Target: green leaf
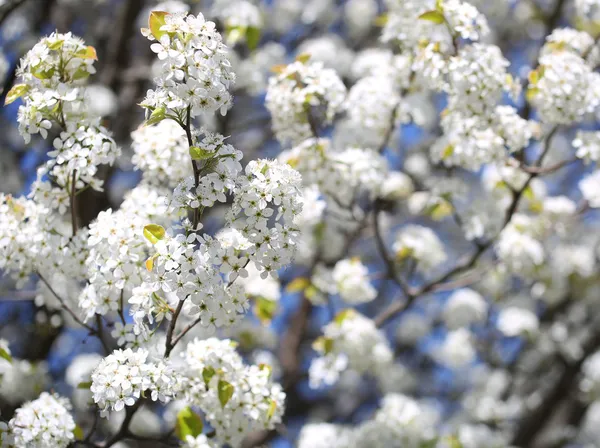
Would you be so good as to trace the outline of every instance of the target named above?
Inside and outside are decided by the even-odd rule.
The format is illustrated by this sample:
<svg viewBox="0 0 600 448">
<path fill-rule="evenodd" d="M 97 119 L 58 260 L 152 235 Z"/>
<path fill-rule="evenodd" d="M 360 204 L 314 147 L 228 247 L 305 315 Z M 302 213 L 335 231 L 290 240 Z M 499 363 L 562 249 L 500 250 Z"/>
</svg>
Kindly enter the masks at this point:
<svg viewBox="0 0 600 448">
<path fill-rule="evenodd" d="M 383 27 L 388 23 L 389 19 L 389 14 L 387 13 L 383 13 L 375 18 L 374 25 L 377 27 Z"/>
<path fill-rule="evenodd" d="M 335 316 L 334 321 L 336 323 L 339 325 L 345 320 L 350 317 L 354 316 L 356 313 L 356 311 L 352 309 L 346 309 L 341 311 Z"/>
<path fill-rule="evenodd" d="M 63 47 L 64 41 L 63 39 L 59 39 L 48 45 L 48 48 L 51 50 L 58 50 Z"/>
<path fill-rule="evenodd" d="M 89 59 L 98 60 L 97 55 L 96 49 L 92 46 L 87 46 L 86 48 L 76 53 L 77 56 L 84 59 Z"/>
<path fill-rule="evenodd" d="M 211 367 L 209 366 L 204 368 L 202 372 L 202 376 L 206 386 L 208 387 L 210 381 L 215 374 L 217 372 Z"/>
<path fill-rule="evenodd" d="M 271 322 L 273 318 L 277 311 L 277 302 L 272 300 L 267 299 L 263 297 L 257 297 L 255 302 L 254 311 L 255 314 L 263 324 L 267 324 Z"/>
<path fill-rule="evenodd" d="M 51 68 L 48 70 L 42 70 L 38 68 L 32 68 L 32 72 L 31 70 L 32 75 L 41 80 L 47 80 L 52 78 L 55 72 L 55 68 Z"/>
<path fill-rule="evenodd" d="M 412 256 L 413 254 L 413 249 L 412 249 L 408 247 L 402 247 L 401 249 L 397 251 L 396 256 L 396 260 L 398 261 L 402 261 Z"/>
<path fill-rule="evenodd" d="M 533 70 L 529 73 L 528 77 L 529 83 L 535 85 L 539 81 L 540 77 L 538 70 Z"/>
<path fill-rule="evenodd" d="M 448 145 L 444 150 L 441 156 L 442 161 L 443 160 L 447 160 L 450 156 L 451 157 L 454 152 L 454 146 L 450 145 Z"/>
<path fill-rule="evenodd" d="M 418 18 L 422 20 L 426 20 L 437 24 L 441 24 L 444 23 L 445 19 L 443 14 L 439 11 L 435 10 L 431 10 L 424 13 L 419 16 Z"/>
<path fill-rule="evenodd" d="M 90 381 L 86 381 L 88 382 L 81 382 L 77 385 L 77 389 L 90 389 L 92 382 Z"/>
<path fill-rule="evenodd" d="M 206 150 L 197 146 L 192 146 L 190 147 L 189 148 L 189 154 L 193 161 L 194 160 L 204 160 L 212 158 L 215 154 L 214 152 Z"/>
<path fill-rule="evenodd" d="M 152 112 L 150 116 L 143 125 L 148 126 L 156 124 L 165 119 L 166 109 L 165 107 L 156 107 Z"/>
<path fill-rule="evenodd" d="M 12 363 L 12 357 L 9 352 L 5 349 L 4 348 L 0 348 L 0 358 L 2 358 L 9 362 L 10 363 Z"/>
<path fill-rule="evenodd" d="M 269 408 L 267 412 L 267 417 L 269 421 L 273 416 L 277 408 L 277 403 L 272 399 L 271 398 Z"/>
<path fill-rule="evenodd" d="M 162 226 L 155 224 L 148 224 L 143 229 L 143 234 L 145 238 L 149 240 L 152 244 L 156 244 L 158 241 L 163 239 L 165 235 L 165 230 Z"/>
<path fill-rule="evenodd" d="M 304 290 L 304 294 L 306 298 L 310 300 L 314 298 L 319 292 L 318 288 L 311 284 Z"/>
<path fill-rule="evenodd" d="M 535 87 L 531 87 L 526 90 L 526 95 L 525 93 L 526 98 L 528 101 L 532 101 L 538 94 L 541 91 L 537 88 Z"/>
<path fill-rule="evenodd" d="M 159 29 L 166 24 L 166 17 L 169 13 L 162 11 L 151 11 L 149 18 L 149 28 L 153 36 L 158 40 L 167 32 Z"/>
<path fill-rule="evenodd" d="M 268 373 L 269 378 L 272 374 L 272 368 L 270 365 L 263 363 L 262 363 L 258 366 L 260 370 L 267 370 L 268 372 Z"/>
<path fill-rule="evenodd" d="M 75 80 L 85 79 L 85 78 L 89 77 L 90 73 L 87 70 L 82 67 L 80 67 L 73 75 L 72 79 Z"/>
<path fill-rule="evenodd" d="M 247 45 L 250 50 L 253 50 L 257 48 L 260 41 L 261 35 L 261 29 L 256 27 L 248 27 L 246 33 L 246 41 Z"/>
<path fill-rule="evenodd" d="M 302 291 L 308 287 L 311 283 L 310 279 L 305 277 L 298 277 L 291 281 L 286 287 L 286 292 L 293 293 L 299 292 Z"/>
<path fill-rule="evenodd" d="M 158 253 L 156 254 L 146 260 L 145 265 L 147 271 L 152 271 L 154 266 L 154 262 L 159 255 Z"/>
<path fill-rule="evenodd" d="M 314 340 L 312 345 L 313 349 L 323 354 L 329 354 L 333 350 L 333 346 L 334 342 L 330 337 L 321 336 Z"/>
<path fill-rule="evenodd" d="M 231 26 L 227 25 L 225 33 L 226 35 L 226 40 L 228 44 L 232 46 L 241 41 L 246 37 L 247 27 L 243 26 Z"/>
<path fill-rule="evenodd" d="M 83 440 L 84 438 L 84 434 L 82 428 L 78 425 L 76 425 L 73 431 L 74 436 L 76 440 Z"/>
<path fill-rule="evenodd" d="M 218 385 L 218 397 L 222 407 L 225 407 L 231 398 L 234 392 L 234 386 L 227 382 L 223 380 L 219 380 Z"/>
<path fill-rule="evenodd" d="M 175 433 L 180 440 L 185 441 L 187 436 L 190 436 L 194 438 L 201 434 L 203 430 L 203 422 L 200 416 L 197 414 L 188 406 L 179 411 L 176 422 Z"/>
<path fill-rule="evenodd" d="M 298 55 L 295 60 L 304 64 L 305 64 L 310 60 L 311 56 L 309 53 L 302 53 Z"/>
</svg>

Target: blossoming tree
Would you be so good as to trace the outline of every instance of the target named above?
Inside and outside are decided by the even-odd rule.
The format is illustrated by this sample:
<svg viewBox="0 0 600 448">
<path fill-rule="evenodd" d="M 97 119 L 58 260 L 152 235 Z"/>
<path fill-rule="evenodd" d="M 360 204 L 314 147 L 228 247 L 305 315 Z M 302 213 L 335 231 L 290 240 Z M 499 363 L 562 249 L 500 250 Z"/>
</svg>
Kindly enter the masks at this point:
<svg viewBox="0 0 600 448">
<path fill-rule="evenodd" d="M 600 207 L 600 134 L 596 124 L 600 100 L 600 1 L 474 0 L 272 0 L 41 2 L 0 0 L 0 37 L 22 58 L 0 57 L 7 130 L 15 123 L 20 139 L 7 132 L 0 166 L 6 193 L 0 193 L 0 266 L 3 276 L 0 365 L 0 444 L 7 447 L 254 447 L 274 442 L 302 448 L 440 448 L 598 446 L 600 410 L 599 244 L 596 208 Z M 14 146 L 22 147 L 21 170 L 35 168 L 26 186 L 16 175 Z M 80 18 L 86 23 L 85 41 L 68 30 L 81 30 Z M 58 30 L 40 38 L 47 20 Z M 18 49 L 24 35 L 38 40 Z"/>
</svg>

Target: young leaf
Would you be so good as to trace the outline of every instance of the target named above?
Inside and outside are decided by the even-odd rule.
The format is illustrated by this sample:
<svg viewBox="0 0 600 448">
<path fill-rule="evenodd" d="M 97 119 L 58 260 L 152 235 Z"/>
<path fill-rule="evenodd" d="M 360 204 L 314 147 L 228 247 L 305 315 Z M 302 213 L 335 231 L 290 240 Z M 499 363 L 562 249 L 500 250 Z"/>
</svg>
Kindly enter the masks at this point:
<svg viewBox="0 0 600 448">
<path fill-rule="evenodd" d="M 445 19 L 443 14 L 439 11 L 435 10 L 431 10 L 424 13 L 419 16 L 418 18 L 422 20 L 426 20 L 437 24 L 441 24 L 444 23 Z"/>
<path fill-rule="evenodd" d="M 90 381 L 86 381 L 88 382 L 81 382 L 77 385 L 77 389 L 90 389 L 92 382 Z"/>
<path fill-rule="evenodd" d="M 311 56 L 309 53 L 303 53 L 299 55 L 298 55 L 295 60 L 304 64 L 310 60 Z"/>
<path fill-rule="evenodd" d="M 148 271 L 152 271 L 154 264 L 155 259 L 158 257 L 158 254 L 156 254 L 146 260 L 145 265 L 145 266 Z"/>
<path fill-rule="evenodd" d="M 92 46 L 87 46 L 85 50 L 79 51 L 78 56 L 84 59 L 89 59 L 98 60 L 97 55 L 96 49 Z"/>
<path fill-rule="evenodd" d="M 305 277 L 298 277 L 290 282 L 287 286 L 286 288 L 286 292 L 293 293 L 302 291 L 311 284 L 310 279 L 309 279 Z"/>
<path fill-rule="evenodd" d="M 273 416 L 275 412 L 277 407 L 277 403 L 272 399 L 271 399 L 267 415 L 268 420 L 270 420 Z"/>
<path fill-rule="evenodd" d="M 260 41 L 261 36 L 261 32 L 260 28 L 254 27 L 248 27 L 246 33 L 246 39 L 247 45 L 250 50 L 253 50 L 257 48 Z"/>
<path fill-rule="evenodd" d="M 255 314 L 263 324 L 267 324 L 271 322 L 277 310 L 277 302 L 262 297 L 258 297 L 255 303 L 254 312 Z"/>
<path fill-rule="evenodd" d="M 333 339 L 324 336 L 320 336 L 313 342 L 312 347 L 314 350 L 319 352 L 325 355 L 328 354 L 332 351 L 334 342 Z"/>
<path fill-rule="evenodd" d="M 210 367 L 205 367 L 202 372 L 202 376 L 207 387 L 210 381 L 215 374 L 216 373 L 213 367 L 208 366 Z"/>
<path fill-rule="evenodd" d="M 51 50 L 58 50 L 63 47 L 64 41 L 63 39 L 59 39 L 48 45 L 48 48 Z"/>
<path fill-rule="evenodd" d="M 149 224 L 144 227 L 143 232 L 144 237 L 149 240 L 152 244 L 156 244 L 158 241 L 163 239 L 165 235 L 165 230 L 162 226 L 155 224 Z"/>
<path fill-rule="evenodd" d="M 192 146 L 190 147 L 189 148 L 189 154 L 193 161 L 194 160 L 205 160 L 213 157 L 214 156 L 214 152 L 206 150 L 197 146 Z"/>
<path fill-rule="evenodd" d="M 353 309 L 346 309 L 341 311 L 335 316 L 334 321 L 336 323 L 339 325 L 346 319 L 352 316 L 356 313 Z"/>
<path fill-rule="evenodd" d="M 149 18 L 149 28 L 153 36 L 158 40 L 163 36 L 166 32 L 159 29 L 166 24 L 166 17 L 169 13 L 162 11 L 151 11 Z"/>
<path fill-rule="evenodd" d="M 175 433 L 180 440 L 185 441 L 187 436 L 196 437 L 202 433 L 203 429 L 203 422 L 200 416 L 198 415 L 188 406 L 179 411 L 176 422 Z"/>
<path fill-rule="evenodd" d="M 4 359 L 10 363 L 12 363 L 12 357 L 8 352 L 8 351 L 3 348 L 0 348 L 0 358 Z"/>
<path fill-rule="evenodd" d="M 76 425 L 73 431 L 74 436 L 76 440 L 83 440 L 84 438 L 84 434 L 82 428 L 78 425 Z"/>
<path fill-rule="evenodd" d="M 222 407 L 225 407 L 231 398 L 234 392 L 234 386 L 229 383 L 223 380 L 219 380 L 218 385 L 218 397 Z"/>
<path fill-rule="evenodd" d="M 153 110 L 149 118 L 148 119 L 143 125 L 148 126 L 156 124 L 165 119 L 165 115 L 166 111 L 165 107 L 157 107 L 157 108 Z"/>
</svg>

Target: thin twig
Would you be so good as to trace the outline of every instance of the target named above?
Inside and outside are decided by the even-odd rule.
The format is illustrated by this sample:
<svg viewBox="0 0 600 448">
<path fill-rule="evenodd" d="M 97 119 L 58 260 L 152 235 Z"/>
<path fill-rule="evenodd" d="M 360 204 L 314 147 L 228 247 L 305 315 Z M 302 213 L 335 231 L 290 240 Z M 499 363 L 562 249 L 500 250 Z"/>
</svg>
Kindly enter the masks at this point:
<svg viewBox="0 0 600 448">
<path fill-rule="evenodd" d="M 165 346 L 164 358 L 168 358 L 171 352 L 176 345 L 177 341 L 173 341 L 173 336 L 176 325 L 177 320 L 180 314 L 184 304 L 185 299 L 181 299 L 178 304 L 176 309 L 173 315 L 169 326 L 167 332 Z"/>
<path fill-rule="evenodd" d="M 71 182 L 70 195 L 71 216 L 72 232 L 72 236 L 76 235 L 78 228 L 77 215 L 76 186 L 76 182 L 77 170 L 75 169 L 72 174 Z"/>
<path fill-rule="evenodd" d="M 61 305 L 71 316 L 76 322 L 88 330 L 92 334 L 96 334 L 96 330 L 92 327 L 88 325 L 80 319 L 78 315 L 69 307 L 63 298 L 58 295 L 58 294 L 52 287 L 42 274 L 38 272 L 37 274 L 40 279 L 61 304 Z"/>
</svg>

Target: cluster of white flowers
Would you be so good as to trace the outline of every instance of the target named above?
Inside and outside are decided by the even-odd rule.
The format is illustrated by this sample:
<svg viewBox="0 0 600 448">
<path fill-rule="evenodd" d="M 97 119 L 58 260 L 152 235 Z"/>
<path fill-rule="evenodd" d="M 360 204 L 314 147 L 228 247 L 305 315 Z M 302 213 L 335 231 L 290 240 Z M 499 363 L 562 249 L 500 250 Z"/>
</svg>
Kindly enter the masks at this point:
<svg viewBox="0 0 600 448">
<path fill-rule="evenodd" d="M 497 326 L 500 331 L 505 335 L 510 337 L 513 336 L 534 335 L 538 332 L 539 322 L 538 318 L 534 312 L 525 308 L 514 306 L 510 306 L 503 309 L 498 315 Z"/>
<path fill-rule="evenodd" d="M 53 123 L 62 128 L 62 133 L 53 141 L 54 150 L 47 154 L 52 158 L 38 170 L 38 179 L 32 189 L 34 198 L 38 199 L 39 189 L 64 202 L 72 189 L 80 189 L 87 185 L 100 191 L 103 183 L 93 178 L 100 164 L 112 164 L 122 152 L 105 128 L 99 125 L 100 117 L 95 116 L 88 107 L 84 84 L 89 75 L 95 73 L 93 63 L 96 58 L 95 48 L 85 45 L 83 41 L 69 34 L 53 33 L 36 44 L 21 61 L 18 73 L 23 83 L 14 86 L 8 94 L 10 102 L 22 96 L 24 102 L 18 109 L 19 130 L 26 142 L 30 141 L 32 135 L 39 132 L 43 138 L 47 137 Z M 49 181 L 42 180 L 46 173 L 50 175 L 59 188 L 52 187 Z M 65 213 L 66 207 L 64 203 L 57 207 L 61 213 Z"/>
<path fill-rule="evenodd" d="M 345 107 L 347 112 L 345 120 L 336 127 L 336 145 L 346 142 L 362 147 L 377 149 L 384 143 L 384 139 L 395 126 L 395 112 L 400 100 L 396 87 L 389 76 L 369 76 L 361 79 L 353 85 L 348 94 Z"/>
<path fill-rule="evenodd" d="M 213 206 L 215 202 L 226 202 L 226 194 L 233 192 L 236 186 L 236 179 L 240 175 L 242 168 L 240 161 L 242 157 L 242 153 L 229 144 L 225 143 L 225 137 L 219 134 L 201 131 L 194 133 L 197 144 L 205 159 L 204 165 L 200 171 L 201 177 L 196 187 L 194 176 L 185 177 L 176 187 L 171 198 L 170 209 L 200 208 Z"/>
<path fill-rule="evenodd" d="M 16 411 L 8 426 L 12 444 L 16 447 L 62 448 L 69 446 L 75 440 L 74 431 L 76 426 L 73 418 L 70 413 L 71 405 L 67 399 L 59 396 L 43 392 L 38 399 L 25 404 Z"/>
<path fill-rule="evenodd" d="M 600 132 L 586 131 L 580 131 L 577 132 L 576 138 L 573 141 L 573 147 L 577 149 L 576 156 L 582 159 L 586 162 L 591 162 L 589 161 L 598 162 L 600 159 Z"/>
<path fill-rule="evenodd" d="M 389 394 L 383 397 L 380 408 L 372 420 L 368 420 L 356 428 L 354 435 L 356 446 L 400 447 L 414 448 L 425 446 L 435 441 L 437 435 L 436 426 L 440 418 L 438 412 L 430 406 L 405 395 L 397 394 Z"/>
<path fill-rule="evenodd" d="M 444 69 L 446 76 L 433 81 L 433 87 L 444 90 L 448 95 L 448 107 L 444 113 L 441 122 L 444 134 L 433 146 L 431 150 L 434 161 L 442 161 L 447 165 L 455 165 L 475 170 L 488 163 L 506 158 L 510 152 L 516 152 L 526 147 L 535 130 L 534 124 L 520 117 L 513 107 L 499 105 L 503 91 L 518 95 L 520 86 L 506 71 L 509 64 L 498 47 L 476 43 L 464 47 L 455 55 L 450 57 Z"/>
<path fill-rule="evenodd" d="M 473 345 L 473 336 L 467 328 L 460 328 L 447 333 L 444 340 L 439 346 L 434 349 L 433 355 L 436 360 L 447 367 L 454 369 L 460 369 L 465 367 L 475 360 L 476 351 Z"/>
<path fill-rule="evenodd" d="M 128 193 L 120 209 L 116 211 L 108 210 L 100 213 L 96 219 L 90 224 L 88 241 L 89 254 L 85 263 L 88 273 L 88 283 L 79 297 L 79 306 L 87 320 L 98 314 L 102 315 L 119 310 L 123 311 L 123 302 L 135 287 L 141 283 L 146 269 L 145 264 L 150 252 L 149 245 L 142 235 L 144 226 L 149 222 L 167 223 L 166 212 L 167 208 L 157 189 L 143 183 Z"/>
<path fill-rule="evenodd" d="M 338 379 L 340 374 L 347 369 L 351 369 L 361 374 L 384 375 L 387 368 L 392 364 L 393 354 L 385 335 L 379 331 L 372 320 L 351 309 L 347 309 L 339 313 L 334 320 L 323 328 L 323 335 L 315 341 L 314 346 L 321 356 L 313 360 L 309 369 L 309 380 L 312 387 L 319 387 L 323 385 L 333 385 Z"/>
<path fill-rule="evenodd" d="M 335 266 L 332 273 L 333 280 L 334 280 L 340 297 L 346 302 L 350 304 L 358 304 L 372 301 L 376 297 L 377 293 L 376 289 L 371 285 L 368 275 L 368 268 L 358 259 L 355 258 L 351 259 L 340 260 Z"/>
<path fill-rule="evenodd" d="M 183 356 L 187 367 L 185 374 L 185 396 L 187 402 L 202 409 L 207 420 L 216 432 L 215 438 L 221 443 L 233 446 L 239 446 L 244 437 L 253 431 L 268 429 L 273 429 L 281 420 L 283 414 L 285 394 L 279 384 L 272 382 L 270 368 L 265 365 L 245 365 L 241 357 L 236 351 L 234 341 L 210 338 L 205 340 L 195 340 L 189 343 Z"/>
<path fill-rule="evenodd" d="M 112 165 L 121 152 L 107 130 L 103 126 L 93 123 L 82 125 L 72 122 L 68 122 L 66 128 L 53 142 L 54 150 L 47 153 L 53 158 L 46 165 L 48 172 L 56 181 L 60 185 L 70 188 L 80 189 L 87 185 L 96 190 L 102 190 L 102 181 L 94 178 L 99 165 L 105 164 Z M 73 173 L 75 173 L 76 182 L 75 186 L 71 185 Z"/>
<path fill-rule="evenodd" d="M 278 139 L 284 143 L 290 142 L 295 145 L 310 137 L 315 137 L 313 128 L 315 124 L 330 124 L 337 113 L 342 110 L 346 94 L 346 89 L 343 83 L 334 70 L 323 67 L 322 63 L 310 63 L 299 60 L 284 67 L 278 75 L 270 78 L 265 103 L 272 116 L 273 129 Z"/>
<path fill-rule="evenodd" d="M 586 114 L 594 111 L 600 103 L 600 91 L 597 87 L 600 78 L 600 74 L 594 72 L 587 60 L 583 57 L 582 53 L 586 53 L 591 43 L 576 44 L 574 40 L 558 40 L 560 36 L 553 34 L 552 39 L 547 42 L 539 60 L 539 67 L 529 75 L 528 97 L 539 113 L 543 122 L 559 125 L 566 125 L 581 121 Z"/>
<path fill-rule="evenodd" d="M 299 195 L 301 184 L 301 175 L 288 165 L 276 161 L 254 160 L 246 166 L 245 175 L 238 178 L 237 190 L 229 216 L 230 225 L 239 231 L 243 239 L 248 241 L 240 244 L 244 246 L 248 243 L 252 246 L 248 249 L 249 257 L 263 273 L 263 277 L 268 274 L 276 275 L 276 271 L 292 261 L 298 236 L 298 230 L 295 225 L 295 220 L 302 210 L 302 201 Z M 269 220 L 274 221 L 273 227 L 268 226 Z"/>
<path fill-rule="evenodd" d="M 109 410 L 119 411 L 128 406 L 132 406 L 143 394 L 148 393 L 153 401 L 159 400 L 164 403 L 173 398 L 179 391 L 181 384 L 179 376 L 174 369 L 161 360 L 156 362 L 149 360 L 149 353 L 146 349 L 127 350 L 116 350 L 100 362 L 91 375 L 92 383 L 90 387 L 94 401 L 100 409 L 103 415 L 108 415 Z"/>
<path fill-rule="evenodd" d="M 446 261 L 447 257 L 442 243 L 434 231 L 427 227 L 416 225 L 409 225 L 400 230 L 393 245 L 393 250 L 396 255 L 396 260 L 401 261 L 408 259 L 414 259 L 417 263 L 417 269 L 426 272 L 438 266 Z"/>
<path fill-rule="evenodd" d="M 182 180 L 192 174 L 192 168 L 189 159 L 188 145 L 185 132 L 174 120 L 164 120 L 157 124 L 149 126 L 141 126 L 131 134 L 133 154 L 132 161 L 135 167 L 143 172 L 143 181 L 156 185 L 161 185 L 173 188 Z"/>
<path fill-rule="evenodd" d="M 323 194 L 332 198 L 340 204 L 348 206 L 361 191 L 367 193 L 372 197 L 378 194 L 382 181 L 382 176 L 387 170 L 387 162 L 382 156 L 369 149 L 350 148 L 340 151 L 332 150 L 330 139 L 320 139 L 310 138 L 288 151 L 284 151 L 280 156 L 280 160 L 287 163 L 299 171 L 303 177 L 302 181 L 305 186 L 316 185 Z"/>
<path fill-rule="evenodd" d="M 404 1 L 386 0 L 386 5 L 389 10 L 389 16 L 382 33 L 383 42 L 396 41 L 406 48 L 411 49 L 417 48 L 419 43 L 425 41 L 434 42 L 448 49 L 452 44 L 452 40 L 458 37 L 472 41 L 476 41 L 490 33 L 486 18 L 470 3 L 460 0 L 445 0 L 441 1 L 431 0 L 410 0 Z"/>
<path fill-rule="evenodd" d="M 450 296 L 445 306 L 443 314 L 444 321 L 447 327 L 451 329 L 456 329 L 477 323 L 481 323 L 485 322 L 487 316 L 488 306 L 484 298 L 478 293 L 470 289 L 459 289 Z"/>
<path fill-rule="evenodd" d="M 205 20 L 202 14 L 195 16 L 184 13 L 169 13 L 154 11 L 150 15 L 149 29 L 144 29 L 143 34 L 151 41 L 158 41 L 151 45 L 152 52 L 157 53 L 159 60 L 163 61 L 159 76 L 155 79 L 158 89 L 149 91 L 141 105 L 157 118 L 172 114 L 181 119 L 189 106 L 191 117 L 204 113 L 212 113 L 220 110 L 223 116 L 231 105 L 232 98 L 228 88 L 235 80 L 227 55 L 227 49 L 213 22 Z"/>
<path fill-rule="evenodd" d="M 585 200 L 586 200 L 589 206 L 593 208 L 600 208 L 600 170 L 596 170 L 579 181 L 579 187 Z"/>
<path fill-rule="evenodd" d="M 393 393 L 384 396 L 381 405 L 373 417 L 354 427 L 323 423 L 309 423 L 303 427 L 299 436 L 298 448 L 341 448 L 370 446 L 368 447 L 418 448 L 435 442 L 437 435 L 436 426 L 440 418 L 439 414 L 430 406 L 405 395 Z"/>
<path fill-rule="evenodd" d="M 500 260 L 513 272 L 520 275 L 531 275 L 537 268 L 541 266 L 545 258 L 544 247 L 536 237 L 535 221 L 531 217 L 521 214 L 515 214 L 509 223 L 502 231 L 495 246 L 496 252 Z"/>
</svg>

